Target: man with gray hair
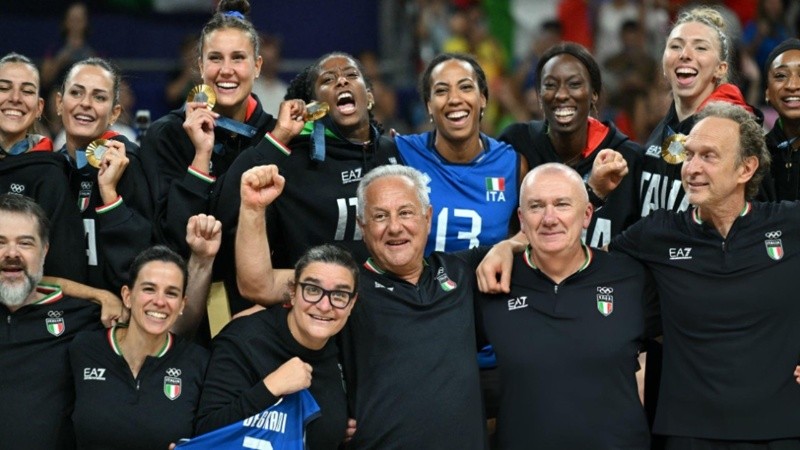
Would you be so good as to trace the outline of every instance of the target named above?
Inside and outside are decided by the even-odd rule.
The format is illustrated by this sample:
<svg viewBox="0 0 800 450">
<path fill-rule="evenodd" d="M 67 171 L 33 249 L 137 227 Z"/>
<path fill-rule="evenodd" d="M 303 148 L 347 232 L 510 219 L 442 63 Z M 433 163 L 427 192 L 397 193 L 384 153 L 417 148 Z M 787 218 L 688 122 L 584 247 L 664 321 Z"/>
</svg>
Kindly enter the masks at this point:
<svg viewBox="0 0 800 450">
<path fill-rule="evenodd" d="M 653 433 L 666 436 L 666 449 L 800 449 L 800 387 L 795 381 L 800 353 L 800 305 L 791 281 L 800 273 L 800 203 L 760 203 L 751 201 L 770 163 L 761 128 L 744 109 L 727 103 L 711 103 L 704 108 L 685 142 L 686 157 L 681 172 L 683 186 L 691 207 L 686 212 L 655 211 L 612 240 L 610 249 L 630 255 L 645 265 L 654 275 L 661 306 L 664 346 L 662 377 Z M 490 291 L 508 289 L 496 280 L 499 265 L 496 259 L 481 269 L 481 285 Z"/>
<path fill-rule="evenodd" d="M 486 444 L 478 377 L 474 317 L 475 268 L 487 250 L 482 248 L 451 254 L 435 252 L 426 259 L 423 255 L 431 224 L 431 208 L 423 175 L 415 169 L 398 165 L 386 165 L 373 169 L 361 180 L 357 193 L 358 222 L 371 257 L 364 262 L 360 275 L 359 298 L 342 333 L 342 350 L 348 395 L 357 424 L 351 445 L 359 449 L 411 448 L 427 449 L 484 449 Z M 274 166 L 258 166 L 242 175 L 240 214 L 236 240 L 237 280 L 244 296 L 266 306 L 282 300 L 292 270 L 273 270 L 270 260 L 264 210 L 282 191 L 284 181 Z"/>
<path fill-rule="evenodd" d="M 99 307 L 87 301 L 64 296 L 59 286 L 40 284 L 49 236 L 49 222 L 44 212 L 32 199 L 16 194 L 1 194 L 0 199 L 0 417 L 0 433 L 3 449 L 72 449 L 75 445 L 70 416 L 74 397 L 66 348 L 78 331 L 98 329 L 100 325 Z"/>
<path fill-rule="evenodd" d="M 745 110 L 732 104 L 716 102 L 704 107 L 686 141 L 686 157 L 681 170 L 682 183 L 691 207 L 684 213 L 656 211 L 613 240 L 610 249 L 628 254 L 645 264 L 654 274 L 662 307 L 664 346 L 662 377 L 653 433 L 667 436 L 666 448 L 683 449 L 719 441 L 761 441 L 766 449 L 771 441 L 780 448 L 800 448 L 800 389 L 791 375 L 800 357 L 800 306 L 789 282 L 800 273 L 800 204 L 751 202 L 770 163 L 761 128 Z"/>
<path fill-rule="evenodd" d="M 481 296 L 479 304 L 484 328 L 498 355 L 503 393 L 497 423 L 499 449 L 555 448 L 649 448 L 649 429 L 638 394 L 635 373 L 638 367 L 637 359 L 645 338 L 658 335 L 658 321 L 649 275 L 643 266 L 628 256 L 592 250 L 581 241 L 582 232 L 589 226 L 593 210 L 581 177 L 574 169 L 559 163 L 548 163 L 536 167 L 525 176 L 520 189 L 519 216 L 521 228 L 530 243 L 524 253 L 515 256 L 510 292 L 504 295 Z"/>
</svg>

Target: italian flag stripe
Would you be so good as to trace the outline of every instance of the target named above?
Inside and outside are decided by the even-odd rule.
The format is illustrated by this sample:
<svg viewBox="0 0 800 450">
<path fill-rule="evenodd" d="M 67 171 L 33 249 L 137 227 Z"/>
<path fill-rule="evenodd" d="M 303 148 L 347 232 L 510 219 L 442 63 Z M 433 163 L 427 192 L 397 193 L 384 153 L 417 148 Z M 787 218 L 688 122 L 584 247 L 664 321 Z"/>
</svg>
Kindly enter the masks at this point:
<svg viewBox="0 0 800 450">
<path fill-rule="evenodd" d="M 505 191 L 505 181 L 503 177 L 488 177 L 484 180 L 486 180 L 486 189 L 490 191 Z"/>
<path fill-rule="evenodd" d="M 35 303 L 39 305 L 50 304 L 58 301 L 63 298 L 63 292 L 59 286 L 49 284 L 41 283 L 36 288 L 37 292 L 46 295 L 42 299 Z"/>
<path fill-rule="evenodd" d="M 286 146 L 275 138 L 270 132 L 267 132 L 264 137 L 267 140 L 280 150 L 283 153 L 288 156 L 292 153 L 291 149 Z"/>
<path fill-rule="evenodd" d="M 107 212 L 116 208 L 122 204 L 123 202 L 121 195 L 118 195 L 117 199 L 111 203 L 98 207 L 95 209 L 98 214 L 101 214 Z"/>
<path fill-rule="evenodd" d="M 116 339 L 116 333 L 117 325 L 108 330 L 107 334 L 107 338 L 111 347 L 115 354 L 119 356 L 123 356 L 122 352 Z"/>
<path fill-rule="evenodd" d="M 190 174 L 200 179 L 209 183 L 213 183 L 216 179 L 217 178 L 204 173 L 201 171 L 191 166 L 189 166 L 187 170 L 189 174 Z"/>
<path fill-rule="evenodd" d="M 120 356 L 123 356 L 123 354 L 116 337 L 116 331 L 119 326 L 114 326 L 108 330 L 107 335 L 107 339 L 114 353 Z M 168 331 L 166 341 L 162 347 L 154 356 L 158 358 L 162 357 L 170 350 L 174 343 L 174 338 L 171 332 Z"/>
<path fill-rule="evenodd" d="M 366 269 L 379 274 L 385 274 L 385 271 L 378 267 L 372 259 L 373 258 L 368 258 L 368 259 L 363 265 Z"/>
<path fill-rule="evenodd" d="M 533 269 L 538 270 L 538 269 L 534 262 L 532 257 L 531 250 L 532 250 L 530 245 L 528 245 L 524 253 L 524 260 L 528 266 L 532 268 Z"/>
<path fill-rule="evenodd" d="M 173 344 L 173 337 L 171 332 L 168 332 L 166 341 L 164 345 L 159 352 L 155 355 L 154 356 L 159 358 L 164 356 L 171 348 Z"/>
</svg>

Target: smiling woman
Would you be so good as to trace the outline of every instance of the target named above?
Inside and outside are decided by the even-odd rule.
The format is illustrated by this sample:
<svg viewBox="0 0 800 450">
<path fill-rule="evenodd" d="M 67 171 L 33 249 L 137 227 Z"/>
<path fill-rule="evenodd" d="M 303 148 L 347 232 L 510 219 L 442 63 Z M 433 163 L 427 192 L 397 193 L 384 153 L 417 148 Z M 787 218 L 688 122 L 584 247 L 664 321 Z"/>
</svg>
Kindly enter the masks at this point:
<svg viewBox="0 0 800 450">
<path fill-rule="evenodd" d="M 209 87 L 217 102 L 189 102 L 183 107 L 172 111 L 152 124 L 142 141 L 142 153 L 148 178 L 153 181 L 151 202 L 155 205 L 157 239 L 188 256 L 189 250 L 185 242 L 185 226 L 190 216 L 207 212 L 211 193 L 214 187 L 225 175 L 231 165 L 245 148 L 256 145 L 266 133 L 274 128 L 275 119 L 263 110 L 261 103 L 252 93 L 253 82 L 259 74 L 262 62 L 257 32 L 248 18 L 251 6 L 247 0 L 221 0 L 214 15 L 203 28 L 197 47 L 197 61 L 200 77 L 195 82 Z M 228 129 L 217 126 L 219 122 L 227 122 Z"/>
<path fill-rule="evenodd" d="M 200 444 L 217 438 L 221 442 L 231 442 L 245 434 L 266 440 L 305 437 L 306 448 L 321 450 L 338 448 L 345 437 L 347 418 L 345 395 L 338 358 L 338 346 L 331 338 L 343 328 L 356 302 L 359 269 L 349 252 L 334 245 L 322 245 L 308 250 L 295 266 L 293 282 L 287 288 L 291 309 L 276 307 L 235 320 L 214 339 L 211 360 L 198 412 L 197 433 L 210 433 L 196 438 L 196 448 L 211 448 Z M 268 427 L 258 431 L 246 426 L 248 418 L 266 411 L 281 402 L 288 403 L 298 397 L 292 394 L 307 390 L 312 396 L 321 413 L 320 417 L 297 417 L 298 412 L 288 418 L 284 433 L 269 433 Z M 273 441 L 274 448 L 284 448 L 277 444 L 283 440 Z M 226 427 L 242 420 L 244 425 Z"/>
<path fill-rule="evenodd" d="M 180 256 L 163 246 L 150 247 L 138 255 L 131 265 L 131 283 L 122 288 L 123 303 L 131 310 L 129 325 L 116 325 L 111 329 L 81 334 L 70 344 L 70 362 L 75 385 L 75 407 L 72 415 L 78 447 L 84 449 L 116 448 L 121 450 L 150 449 L 165 449 L 172 443 L 192 434 L 195 416 L 208 359 L 208 353 L 198 346 L 182 339 L 169 331 L 183 312 L 188 275 L 187 265 Z M 114 413 L 110 414 L 106 405 L 110 399 L 115 399 Z"/>
<path fill-rule="evenodd" d="M 579 44 L 565 43 L 553 46 L 542 55 L 537 66 L 540 101 L 546 120 L 510 125 L 498 138 L 510 144 L 527 158 L 531 168 L 550 162 L 558 162 L 573 167 L 586 181 L 590 175 L 594 162 L 601 150 L 609 148 L 621 153 L 627 163 L 630 173 L 608 197 L 605 206 L 594 214 L 586 232 L 585 243 L 590 246 L 601 247 L 608 244 L 612 238 L 638 219 L 639 192 L 641 167 L 641 148 L 622 133 L 610 122 L 602 122 L 592 117 L 602 90 L 602 78 L 598 64 L 589 52 Z"/>
<path fill-rule="evenodd" d="M 426 256 L 434 251 L 453 251 L 493 244 L 508 236 L 515 213 L 521 176 L 527 169 L 527 163 L 509 146 L 481 133 L 480 126 L 489 95 L 486 76 L 482 68 L 472 56 L 452 53 L 437 55 L 429 64 L 420 79 L 420 93 L 435 131 L 416 135 L 398 136 L 396 142 L 403 163 L 424 172 L 430 179 L 430 192 L 433 209 L 432 228 L 425 251 Z"/>
<path fill-rule="evenodd" d="M 768 103 L 775 108 L 779 116 L 772 129 L 766 137 L 767 145 L 772 156 L 771 170 L 775 183 L 777 200 L 797 200 L 800 196 L 800 131 L 800 39 L 792 38 L 780 43 L 768 56 L 766 65 L 767 79 L 766 99 Z"/>
<path fill-rule="evenodd" d="M 671 87 L 673 101 L 667 114 L 656 127 L 646 142 L 642 178 L 641 216 L 646 216 L 656 209 L 667 209 L 675 211 L 685 211 L 690 206 L 682 188 L 680 179 L 681 164 L 667 163 L 661 156 L 662 147 L 676 133 L 688 135 L 696 121 L 696 115 L 708 102 L 721 101 L 741 106 L 758 117 L 761 113 L 745 103 L 744 97 L 738 87 L 728 82 L 729 63 L 731 44 L 726 32 L 727 25 L 718 11 L 707 7 L 698 7 L 682 12 L 670 32 L 662 56 L 663 75 Z M 771 200 L 775 196 L 771 189 L 765 187 L 759 195 L 759 200 Z"/>
<path fill-rule="evenodd" d="M 39 145 L 43 140 L 50 141 L 42 136 L 28 133 L 33 131 L 35 120 L 40 119 L 44 106 L 44 101 L 39 95 L 39 74 L 36 68 L 28 58 L 18 54 L 12 53 L 0 58 L 0 148 L 4 155 L 21 153 Z M 53 142 L 49 142 L 50 150 Z"/>
<path fill-rule="evenodd" d="M 74 238 L 84 233 L 80 215 L 67 189 L 69 168 L 62 157 L 53 153 L 53 144 L 50 139 L 36 133 L 34 123 L 40 118 L 45 102 L 40 96 L 39 72 L 28 57 L 11 52 L 0 59 L 0 158 L 2 162 L 0 166 L 0 193 L 11 192 L 33 198 L 44 210 L 49 220 L 58 225 L 51 231 L 51 244 L 45 263 L 45 274 L 82 282 L 86 280 L 86 261 L 73 258 L 84 251 L 82 240 Z"/>
<path fill-rule="evenodd" d="M 109 62 L 99 58 L 92 58 L 78 62 L 71 67 L 57 96 L 57 111 L 62 118 L 67 142 L 59 152 L 67 157 L 71 170 L 69 189 L 77 200 L 86 231 L 86 251 L 88 267 L 88 285 L 117 293 L 128 277 L 127 272 L 134 257 L 151 244 L 153 207 L 150 198 L 150 184 L 144 173 L 137 145 L 109 128 L 120 115 L 122 108 L 119 103 L 120 87 L 120 76 Z"/>
</svg>

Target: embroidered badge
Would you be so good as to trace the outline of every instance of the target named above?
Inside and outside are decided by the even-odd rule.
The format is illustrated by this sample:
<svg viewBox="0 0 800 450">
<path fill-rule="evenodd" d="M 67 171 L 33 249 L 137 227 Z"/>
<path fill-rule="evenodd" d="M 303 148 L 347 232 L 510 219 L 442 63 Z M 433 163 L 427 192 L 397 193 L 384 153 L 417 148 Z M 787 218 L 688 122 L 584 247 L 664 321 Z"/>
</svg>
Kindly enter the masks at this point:
<svg viewBox="0 0 800 450">
<path fill-rule="evenodd" d="M 457 284 L 449 278 L 447 274 L 444 272 L 444 268 L 440 267 L 437 272 L 436 278 L 439 283 L 441 287 L 444 291 L 450 291 L 456 288 Z"/>
<path fill-rule="evenodd" d="M 83 212 L 87 209 L 89 205 L 92 192 L 93 182 L 89 181 L 82 181 L 79 192 L 78 206 L 80 211 Z"/>
<path fill-rule="evenodd" d="M 764 234 L 766 238 L 764 242 L 765 244 L 767 253 L 770 258 L 777 261 L 783 258 L 784 252 L 782 245 L 782 241 L 780 238 L 783 233 L 779 230 L 770 232 Z"/>
<path fill-rule="evenodd" d="M 166 370 L 167 376 L 164 377 L 164 384 L 163 386 L 165 395 L 168 399 L 173 400 L 177 399 L 181 393 L 181 389 L 182 381 L 180 377 L 181 373 L 181 370 L 176 368 L 170 368 Z"/>
<path fill-rule="evenodd" d="M 609 316 L 613 311 L 613 304 L 614 300 L 613 295 L 613 287 L 605 287 L 597 286 L 597 297 L 596 299 L 598 311 L 604 316 Z"/>
<path fill-rule="evenodd" d="M 52 310 L 47 312 L 46 325 L 47 331 L 54 336 L 60 336 L 65 330 L 65 323 L 63 317 L 63 311 L 56 311 Z"/>
</svg>

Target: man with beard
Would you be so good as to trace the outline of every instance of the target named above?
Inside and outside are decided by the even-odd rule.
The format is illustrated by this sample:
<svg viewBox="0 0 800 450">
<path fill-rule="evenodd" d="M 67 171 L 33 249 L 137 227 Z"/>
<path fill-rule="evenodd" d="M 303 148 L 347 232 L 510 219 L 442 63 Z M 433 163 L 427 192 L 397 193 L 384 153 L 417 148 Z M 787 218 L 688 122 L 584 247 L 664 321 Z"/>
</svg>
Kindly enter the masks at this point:
<svg viewBox="0 0 800 450">
<path fill-rule="evenodd" d="M 70 417 L 74 395 L 68 368 L 67 347 L 77 332 L 100 328 L 99 307 L 89 302 L 64 296 L 59 286 L 40 284 L 43 273 L 43 264 L 47 253 L 50 224 L 44 212 L 32 199 L 16 194 L 1 194 L 0 199 L 0 418 L 0 433 L 3 449 L 71 449 L 75 446 Z M 95 368 L 83 374 L 86 379 L 104 381 L 104 368 Z"/>
</svg>

